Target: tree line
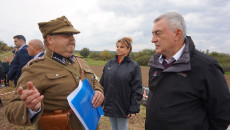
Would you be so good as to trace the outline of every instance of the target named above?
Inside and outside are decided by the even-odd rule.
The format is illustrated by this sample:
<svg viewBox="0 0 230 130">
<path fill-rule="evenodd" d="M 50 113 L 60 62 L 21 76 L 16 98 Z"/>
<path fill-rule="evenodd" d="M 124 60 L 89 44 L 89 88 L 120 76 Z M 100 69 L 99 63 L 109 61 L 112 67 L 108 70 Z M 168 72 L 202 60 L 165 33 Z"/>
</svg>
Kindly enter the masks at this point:
<svg viewBox="0 0 230 130">
<path fill-rule="evenodd" d="M 91 51 L 87 48 L 84 48 L 77 52 L 81 53 L 79 54 L 85 58 L 90 58 L 96 60 L 101 60 L 108 61 L 110 59 L 114 58 L 114 57 L 116 54 L 116 52 L 112 52 L 107 50 L 101 51 Z M 130 54 L 131 58 L 137 62 L 140 66 L 148 66 L 148 62 L 149 60 L 155 52 L 155 50 L 151 49 L 144 49 L 144 50 L 137 52 L 131 52 Z M 211 52 L 210 54 L 209 50 L 204 51 L 200 51 L 216 59 L 221 66 L 225 72 L 230 72 L 230 55 L 228 54 L 215 52 Z"/>
<path fill-rule="evenodd" d="M 12 47 L 9 47 L 7 44 L 0 40 L 0 53 L 3 53 L 12 49 Z"/>
</svg>

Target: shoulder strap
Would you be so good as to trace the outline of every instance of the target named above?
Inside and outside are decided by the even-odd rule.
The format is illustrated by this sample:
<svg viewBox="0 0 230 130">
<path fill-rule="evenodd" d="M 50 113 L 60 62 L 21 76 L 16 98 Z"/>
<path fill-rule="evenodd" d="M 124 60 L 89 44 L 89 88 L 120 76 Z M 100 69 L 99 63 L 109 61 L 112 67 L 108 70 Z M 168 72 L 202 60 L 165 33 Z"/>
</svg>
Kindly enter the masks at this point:
<svg viewBox="0 0 230 130">
<path fill-rule="evenodd" d="M 79 60 L 80 59 L 76 57 L 77 60 L 80 66 L 81 72 L 81 81 L 85 80 L 84 79 L 84 69 L 83 71 L 82 66 Z"/>
<path fill-rule="evenodd" d="M 53 60 L 49 57 L 45 55 L 45 59 L 46 58 L 56 64 L 60 66 L 73 73 L 79 77 L 81 77 L 82 82 L 83 80 L 82 79 L 84 78 L 82 78 L 84 74 L 80 76 L 80 74 L 75 70 L 70 67 L 64 65 Z M 81 69 L 81 65 L 79 62 L 80 67 Z M 83 71 L 83 70 L 82 69 L 82 71 Z"/>
</svg>

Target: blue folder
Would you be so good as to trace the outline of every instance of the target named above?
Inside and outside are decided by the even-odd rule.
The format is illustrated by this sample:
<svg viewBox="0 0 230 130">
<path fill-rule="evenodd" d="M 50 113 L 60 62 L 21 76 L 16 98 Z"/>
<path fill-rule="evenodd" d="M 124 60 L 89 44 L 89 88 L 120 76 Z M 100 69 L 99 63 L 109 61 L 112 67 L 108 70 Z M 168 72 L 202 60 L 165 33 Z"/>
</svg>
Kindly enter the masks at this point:
<svg viewBox="0 0 230 130">
<path fill-rule="evenodd" d="M 92 104 L 92 100 L 95 93 L 91 85 L 88 80 L 89 79 L 85 79 L 81 84 L 81 80 L 79 84 L 79 85 L 67 98 L 72 109 L 86 130 L 95 130 L 98 124 L 100 117 L 105 114 L 104 113 L 102 108 L 100 105 L 98 108 L 94 108 Z"/>
</svg>

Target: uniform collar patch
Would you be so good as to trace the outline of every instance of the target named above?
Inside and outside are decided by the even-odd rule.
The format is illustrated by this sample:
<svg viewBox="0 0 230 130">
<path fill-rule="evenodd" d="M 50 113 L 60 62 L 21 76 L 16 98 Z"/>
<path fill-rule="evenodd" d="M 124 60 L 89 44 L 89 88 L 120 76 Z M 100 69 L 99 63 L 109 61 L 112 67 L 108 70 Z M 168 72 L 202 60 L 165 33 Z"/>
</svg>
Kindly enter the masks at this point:
<svg viewBox="0 0 230 130">
<path fill-rule="evenodd" d="M 70 58 L 66 58 L 54 52 L 53 51 L 52 59 L 56 60 L 54 61 L 58 61 L 58 62 L 63 64 L 66 65 L 67 61 L 67 60 L 73 63 L 75 62 L 74 57 L 74 56 L 73 54 Z"/>
<path fill-rule="evenodd" d="M 75 63 L 74 56 L 73 54 L 69 59 L 71 62 Z"/>
</svg>

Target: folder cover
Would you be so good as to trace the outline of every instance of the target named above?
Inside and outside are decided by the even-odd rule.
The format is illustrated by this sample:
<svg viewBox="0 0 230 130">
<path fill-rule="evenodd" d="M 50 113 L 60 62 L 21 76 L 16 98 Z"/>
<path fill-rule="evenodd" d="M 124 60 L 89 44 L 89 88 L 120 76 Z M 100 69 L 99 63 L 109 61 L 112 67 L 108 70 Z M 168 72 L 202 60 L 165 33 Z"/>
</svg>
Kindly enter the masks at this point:
<svg viewBox="0 0 230 130">
<path fill-rule="evenodd" d="M 83 82 L 79 81 L 79 85 L 78 86 L 67 98 L 69 104 L 72 109 L 86 130 L 95 130 L 99 121 L 100 117 L 105 114 L 104 113 L 102 108 L 100 105 L 98 108 L 94 108 L 92 104 L 92 100 L 95 93 L 91 85 L 88 80 L 89 79 L 84 79 Z"/>
</svg>

